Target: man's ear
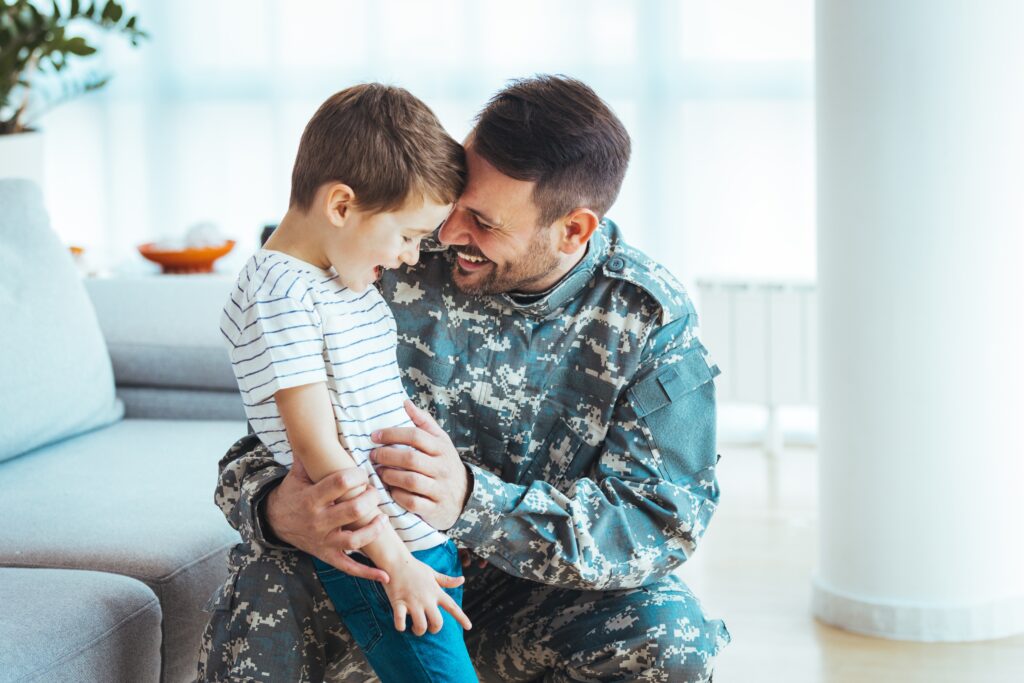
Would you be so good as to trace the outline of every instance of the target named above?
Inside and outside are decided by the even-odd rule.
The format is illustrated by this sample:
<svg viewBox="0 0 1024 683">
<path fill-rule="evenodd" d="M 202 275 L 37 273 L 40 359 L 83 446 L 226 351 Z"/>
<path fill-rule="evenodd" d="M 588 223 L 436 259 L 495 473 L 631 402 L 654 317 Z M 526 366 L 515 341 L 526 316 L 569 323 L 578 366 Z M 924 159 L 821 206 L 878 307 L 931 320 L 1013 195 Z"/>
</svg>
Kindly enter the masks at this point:
<svg viewBox="0 0 1024 683">
<path fill-rule="evenodd" d="M 351 214 L 351 210 L 355 203 L 355 194 L 351 187 L 343 183 L 335 182 L 326 186 L 323 194 L 322 209 L 327 220 L 338 227 L 342 226 Z"/>
<path fill-rule="evenodd" d="M 587 243 L 600 223 L 600 219 L 591 209 L 577 208 L 568 213 L 560 221 L 562 234 L 559 246 L 560 251 L 567 254 L 574 254 Z"/>
</svg>

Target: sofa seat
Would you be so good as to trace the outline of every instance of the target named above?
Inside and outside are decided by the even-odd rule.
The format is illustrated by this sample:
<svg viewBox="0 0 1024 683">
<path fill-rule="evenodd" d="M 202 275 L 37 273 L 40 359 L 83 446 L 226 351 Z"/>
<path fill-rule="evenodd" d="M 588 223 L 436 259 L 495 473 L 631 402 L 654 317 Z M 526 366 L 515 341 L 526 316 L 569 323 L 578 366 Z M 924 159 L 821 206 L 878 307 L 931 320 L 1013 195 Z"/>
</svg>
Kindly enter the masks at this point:
<svg viewBox="0 0 1024 683">
<path fill-rule="evenodd" d="M 187 681 L 194 677 L 199 640 L 206 621 L 203 605 L 226 576 L 226 551 L 239 540 L 213 501 L 218 461 L 232 443 L 247 432 L 245 422 L 126 419 L 107 427 L 25 453 L 0 466 L 0 566 L 74 569 L 116 573 L 142 581 L 158 597 L 162 613 L 162 682 Z"/>
<path fill-rule="evenodd" d="M 0 681 L 130 681 L 134 683 L 156 683 L 160 677 L 161 610 L 157 596 L 146 585 L 128 577 L 100 572 L 47 569 L 0 568 L 0 643 L 17 643 L 18 647 L 0 649 Z"/>
</svg>

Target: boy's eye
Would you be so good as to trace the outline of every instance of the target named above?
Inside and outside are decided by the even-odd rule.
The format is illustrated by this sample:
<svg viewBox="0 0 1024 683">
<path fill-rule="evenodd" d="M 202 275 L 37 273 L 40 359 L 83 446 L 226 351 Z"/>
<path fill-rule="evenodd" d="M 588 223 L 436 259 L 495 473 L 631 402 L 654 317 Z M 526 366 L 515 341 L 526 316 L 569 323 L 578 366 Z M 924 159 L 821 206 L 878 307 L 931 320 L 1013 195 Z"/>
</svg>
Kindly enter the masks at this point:
<svg viewBox="0 0 1024 683">
<path fill-rule="evenodd" d="M 414 239 L 410 237 L 406 236 L 402 236 L 403 242 L 408 243 L 410 243 L 414 241 Z"/>
</svg>

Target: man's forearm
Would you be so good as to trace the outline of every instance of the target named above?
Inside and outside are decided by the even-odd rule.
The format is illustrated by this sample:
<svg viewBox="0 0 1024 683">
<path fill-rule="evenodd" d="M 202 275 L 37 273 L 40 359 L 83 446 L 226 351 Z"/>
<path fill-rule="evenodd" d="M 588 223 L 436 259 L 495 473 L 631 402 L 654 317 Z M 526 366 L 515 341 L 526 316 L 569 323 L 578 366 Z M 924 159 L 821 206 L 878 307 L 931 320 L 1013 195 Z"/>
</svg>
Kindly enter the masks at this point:
<svg viewBox="0 0 1024 683">
<path fill-rule="evenodd" d="M 578 480 L 571 498 L 541 480 L 525 486 L 502 481 L 498 476 L 474 467 L 475 482 L 471 498 L 457 524 L 448 531 L 450 537 L 511 575 L 547 584 L 591 590 L 632 588 L 657 581 L 691 556 L 716 507 L 717 490 L 689 489 L 658 480 L 635 482 L 609 478 L 599 484 L 589 479 Z"/>
</svg>

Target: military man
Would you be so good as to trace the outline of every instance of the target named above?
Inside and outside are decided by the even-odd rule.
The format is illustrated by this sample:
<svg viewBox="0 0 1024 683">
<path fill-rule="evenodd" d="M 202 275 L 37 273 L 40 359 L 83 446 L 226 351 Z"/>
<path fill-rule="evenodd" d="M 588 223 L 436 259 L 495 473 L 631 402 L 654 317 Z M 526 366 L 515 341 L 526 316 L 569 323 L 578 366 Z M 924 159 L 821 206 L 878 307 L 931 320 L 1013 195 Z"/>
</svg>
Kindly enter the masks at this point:
<svg viewBox="0 0 1024 683">
<path fill-rule="evenodd" d="M 696 335 L 696 314 L 683 289 L 666 270 L 624 242 L 616 225 L 603 216 L 619 192 L 630 154 L 630 140 L 622 124 L 589 87 L 570 78 L 544 76 L 513 82 L 488 102 L 466 142 L 468 185 L 437 236 L 441 249 L 424 252 L 417 266 L 387 272 L 379 284 L 395 315 L 399 333 L 398 357 L 408 392 L 424 410 L 406 405 L 416 426 L 383 431 L 374 459 L 395 500 L 447 534 L 476 559 L 466 567 L 464 608 L 474 625 L 465 640 L 483 681 L 708 681 L 718 652 L 730 639 L 723 622 L 710 619 L 674 570 L 692 555 L 717 506 L 714 375 Z M 379 534 L 381 519 L 360 529 L 341 529 L 377 508 L 372 488 L 344 502 L 334 502 L 366 485 L 366 474 L 349 469 L 314 485 L 297 464 L 288 471 L 251 435 L 236 443 L 222 461 L 216 500 L 244 540 L 229 557 L 237 576 L 210 603 L 225 616 L 206 630 L 201 654 L 200 679 L 373 681 L 372 671 L 333 611 L 306 552 L 355 575 L 380 579 L 384 574 L 347 556 Z M 243 620 L 233 609 L 258 595 L 259 611 Z"/>
</svg>

